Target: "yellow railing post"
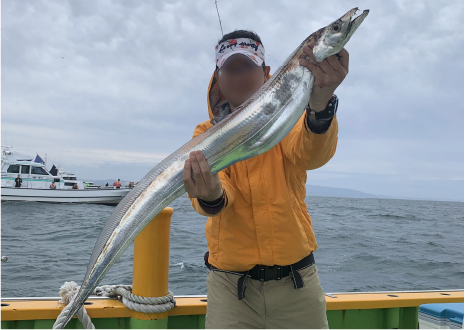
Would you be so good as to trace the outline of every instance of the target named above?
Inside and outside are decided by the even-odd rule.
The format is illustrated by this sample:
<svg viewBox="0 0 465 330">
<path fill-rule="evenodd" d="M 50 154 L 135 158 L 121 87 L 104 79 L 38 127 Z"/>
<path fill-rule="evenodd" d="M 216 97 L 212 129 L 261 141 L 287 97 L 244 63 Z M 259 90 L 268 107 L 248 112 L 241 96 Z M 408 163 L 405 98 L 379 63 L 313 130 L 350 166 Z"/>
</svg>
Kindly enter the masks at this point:
<svg viewBox="0 0 465 330">
<path fill-rule="evenodd" d="M 167 207 L 154 218 L 142 231 L 135 240 L 134 247 L 133 272 L 133 294 L 146 297 L 159 297 L 167 295 L 168 291 L 170 231 L 171 218 L 173 211 L 172 207 Z M 130 328 L 167 328 L 168 322 L 168 312 L 149 314 L 133 311 L 130 323 Z"/>
</svg>

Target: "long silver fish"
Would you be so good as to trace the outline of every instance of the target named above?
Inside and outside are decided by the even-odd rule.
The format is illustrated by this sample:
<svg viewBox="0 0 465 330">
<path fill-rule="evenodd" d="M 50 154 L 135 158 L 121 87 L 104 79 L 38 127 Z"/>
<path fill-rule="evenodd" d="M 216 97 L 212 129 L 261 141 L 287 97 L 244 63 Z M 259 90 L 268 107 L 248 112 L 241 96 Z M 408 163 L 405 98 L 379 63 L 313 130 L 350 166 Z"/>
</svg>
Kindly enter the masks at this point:
<svg viewBox="0 0 465 330">
<path fill-rule="evenodd" d="M 303 47 L 312 40 L 316 41 L 313 51 L 316 60 L 320 62 L 327 57 L 339 53 L 368 14 L 368 9 L 352 20 L 358 8 L 354 8 L 332 23 L 310 35 L 298 46 L 264 85 L 232 113 L 217 124 L 184 145 L 153 168 L 118 205 L 108 220 L 94 248 L 83 283 L 78 293 L 60 315 L 64 321 L 56 322 L 53 328 L 63 328 L 75 314 L 112 266 L 136 237 L 152 219 L 174 200 L 184 194 L 183 175 L 184 164 L 191 151 L 201 150 L 205 156 L 213 174 L 235 163 L 266 152 L 279 143 L 295 125 L 301 116 L 309 100 L 313 85 L 314 78 L 310 71 L 299 64 L 299 57 L 307 57 L 303 52 Z"/>
</svg>

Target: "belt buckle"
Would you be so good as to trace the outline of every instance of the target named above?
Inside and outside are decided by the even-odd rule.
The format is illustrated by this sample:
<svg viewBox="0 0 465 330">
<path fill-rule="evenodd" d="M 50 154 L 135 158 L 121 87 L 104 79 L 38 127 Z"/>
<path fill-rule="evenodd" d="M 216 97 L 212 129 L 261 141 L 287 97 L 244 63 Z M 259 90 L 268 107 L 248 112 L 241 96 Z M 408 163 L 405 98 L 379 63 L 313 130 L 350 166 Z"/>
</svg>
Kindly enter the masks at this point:
<svg viewBox="0 0 465 330">
<path fill-rule="evenodd" d="M 280 280 L 282 277 L 282 268 L 281 266 L 277 266 L 277 280 Z"/>
<path fill-rule="evenodd" d="M 259 280 L 263 282 L 265 281 L 265 277 L 266 271 L 265 267 L 267 266 L 260 266 L 259 269 Z"/>
</svg>

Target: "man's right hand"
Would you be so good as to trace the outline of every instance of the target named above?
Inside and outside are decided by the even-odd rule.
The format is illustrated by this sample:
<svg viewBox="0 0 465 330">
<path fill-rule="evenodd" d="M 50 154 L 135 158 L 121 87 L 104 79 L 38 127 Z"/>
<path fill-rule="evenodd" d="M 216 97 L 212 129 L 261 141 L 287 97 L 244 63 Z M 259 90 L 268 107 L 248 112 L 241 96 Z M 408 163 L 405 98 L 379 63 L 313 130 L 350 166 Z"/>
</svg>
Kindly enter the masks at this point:
<svg viewBox="0 0 465 330">
<path fill-rule="evenodd" d="M 207 202 L 214 201 L 222 196 L 223 192 L 221 180 L 219 178 L 218 173 L 212 175 L 210 168 L 202 152 L 203 151 L 194 151 L 189 154 L 189 158 L 185 162 L 183 176 L 183 180 L 186 192 L 188 193 L 190 198 L 199 198 Z"/>
</svg>

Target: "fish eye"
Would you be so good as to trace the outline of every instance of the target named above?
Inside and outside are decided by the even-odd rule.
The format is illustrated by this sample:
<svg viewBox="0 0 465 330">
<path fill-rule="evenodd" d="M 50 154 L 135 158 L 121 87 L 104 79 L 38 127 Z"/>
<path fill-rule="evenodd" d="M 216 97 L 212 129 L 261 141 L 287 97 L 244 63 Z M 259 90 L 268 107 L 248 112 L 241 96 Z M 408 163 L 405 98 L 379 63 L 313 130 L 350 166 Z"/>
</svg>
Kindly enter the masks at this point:
<svg viewBox="0 0 465 330">
<path fill-rule="evenodd" d="M 340 29 L 340 25 L 338 24 L 334 24 L 332 27 L 332 29 L 336 32 L 338 32 Z"/>
</svg>

